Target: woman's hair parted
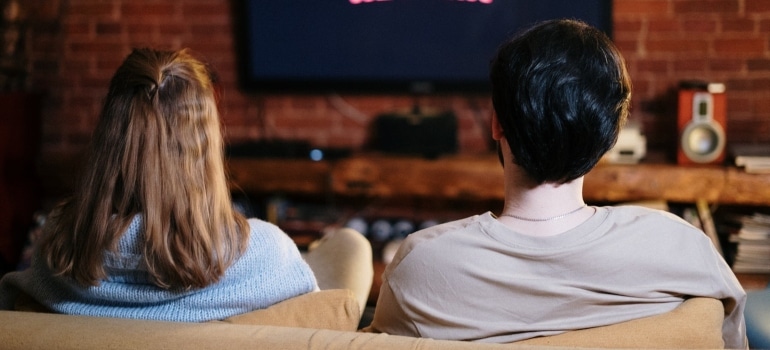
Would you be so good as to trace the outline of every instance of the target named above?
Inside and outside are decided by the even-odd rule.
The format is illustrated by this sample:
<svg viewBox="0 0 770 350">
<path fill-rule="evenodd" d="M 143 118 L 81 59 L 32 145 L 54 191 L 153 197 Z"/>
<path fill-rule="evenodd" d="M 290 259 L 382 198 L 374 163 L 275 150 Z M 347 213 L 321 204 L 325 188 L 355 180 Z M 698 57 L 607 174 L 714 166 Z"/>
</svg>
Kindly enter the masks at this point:
<svg viewBox="0 0 770 350">
<path fill-rule="evenodd" d="M 211 72 L 208 67 L 185 50 L 171 52 L 137 48 L 126 58 L 113 77 L 88 153 L 88 160 L 80 183 L 74 195 L 54 210 L 40 247 L 40 253 L 54 273 L 72 278 L 82 285 L 96 285 L 107 275 L 103 265 L 105 252 L 116 250 L 118 241 L 136 215 L 142 215 L 145 263 L 154 284 L 165 289 L 187 289 L 203 287 L 218 281 L 228 268 L 247 248 L 249 231 L 246 219 L 233 208 L 224 168 L 222 135 Z"/>
</svg>

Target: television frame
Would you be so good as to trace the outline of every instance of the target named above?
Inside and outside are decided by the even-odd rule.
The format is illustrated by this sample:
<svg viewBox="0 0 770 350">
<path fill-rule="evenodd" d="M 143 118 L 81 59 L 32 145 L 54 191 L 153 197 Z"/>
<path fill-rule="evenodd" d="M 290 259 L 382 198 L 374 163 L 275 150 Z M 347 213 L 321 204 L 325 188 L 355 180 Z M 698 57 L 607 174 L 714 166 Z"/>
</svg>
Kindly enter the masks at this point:
<svg viewBox="0 0 770 350">
<path fill-rule="evenodd" d="M 408 94 L 417 95 L 440 94 L 485 94 L 489 92 L 489 84 L 486 76 L 472 79 L 452 80 L 444 80 L 409 78 L 402 78 L 391 80 L 387 80 L 375 78 L 343 79 L 335 77 L 327 77 L 323 78 L 308 76 L 299 79 L 271 78 L 256 77 L 251 74 L 251 68 L 254 63 L 251 57 L 251 47 L 253 39 L 250 35 L 249 23 L 252 19 L 248 7 L 250 1 L 292 1 L 290 0 L 232 0 L 237 64 L 238 62 L 238 82 L 241 89 L 246 92 L 267 94 L 276 93 L 331 93 Z M 596 6 L 593 10 L 598 18 L 598 23 L 590 23 L 596 26 L 612 38 L 613 22 L 612 16 L 613 0 L 594 0 Z M 516 23 L 507 35 L 511 34 L 531 23 Z M 401 1 L 422 1 L 420 0 L 385 0 L 390 2 Z M 325 1 L 338 1 L 363 2 L 350 0 L 321 0 Z M 473 0 L 443 0 L 460 2 Z M 571 2 L 575 0 L 552 0 Z M 500 1 L 514 1 L 512 0 L 496 0 Z"/>
</svg>

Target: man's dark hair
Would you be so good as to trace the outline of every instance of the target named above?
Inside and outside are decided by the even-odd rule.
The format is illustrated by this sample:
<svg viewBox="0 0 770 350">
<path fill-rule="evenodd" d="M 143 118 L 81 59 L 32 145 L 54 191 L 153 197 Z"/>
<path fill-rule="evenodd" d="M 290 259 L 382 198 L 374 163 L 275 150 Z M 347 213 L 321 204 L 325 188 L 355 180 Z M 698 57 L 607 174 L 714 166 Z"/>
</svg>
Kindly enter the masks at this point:
<svg viewBox="0 0 770 350">
<path fill-rule="evenodd" d="M 490 75 L 494 108 L 517 165 L 524 169 L 536 183 L 552 182 L 565 183 L 585 175 L 617 141 L 619 131 L 627 118 L 631 91 L 631 83 L 621 54 L 608 37 L 596 28 L 576 20 L 553 20 L 540 23 L 516 35 L 501 45 L 491 64 Z"/>
</svg>

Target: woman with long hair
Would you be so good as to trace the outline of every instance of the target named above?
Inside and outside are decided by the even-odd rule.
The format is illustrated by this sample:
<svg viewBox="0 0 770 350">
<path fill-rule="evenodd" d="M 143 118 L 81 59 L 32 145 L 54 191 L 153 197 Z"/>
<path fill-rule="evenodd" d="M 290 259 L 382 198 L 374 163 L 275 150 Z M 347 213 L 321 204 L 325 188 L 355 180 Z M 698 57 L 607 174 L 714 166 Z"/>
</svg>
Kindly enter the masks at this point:
<svg viewBox="0 0 770 350">
<path fill-rule="evenodd" d="M 280 301 L 319 289 L 315 277 L 292 240 L 276 226 L 256 219 L 247 219 L 233 208 L 224 168 L 223 143 L 212 74 L 208 67 L 184 49 L 176 52 L 136 49 L 126 58 L 113 77 L 88 153 L 86 168 L 74 195 L 52 211 L 31 268 L 25 271 L 6 274 L 0 285 L 0 308 L 12 309 L 17 295 L 24 293 L 50 310 L 60 313 L 180 321 L 203 321 L 220 319 L 269 306 Z"/>
</svg>

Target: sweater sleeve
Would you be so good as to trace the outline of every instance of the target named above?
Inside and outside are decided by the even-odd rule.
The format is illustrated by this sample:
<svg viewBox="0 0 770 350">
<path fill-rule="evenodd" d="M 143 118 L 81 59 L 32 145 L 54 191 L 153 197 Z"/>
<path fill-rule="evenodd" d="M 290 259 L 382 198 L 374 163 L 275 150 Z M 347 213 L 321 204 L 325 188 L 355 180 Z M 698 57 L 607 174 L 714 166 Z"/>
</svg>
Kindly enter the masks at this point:
<svg viewBox="0 0 770 350">
<path fill-rule="evenodd" d="M 298 248 L 292 239 L 278 227 L 270 223 L 255 219 L 249 219 L 251 231 L 250 243 L 247 251 L 234 267 L 232 276 L 255 283 L 254 287 L 262 290 L 269 304 L 319 289 L 312 271 L 301 255 Z"/>
</svg>

